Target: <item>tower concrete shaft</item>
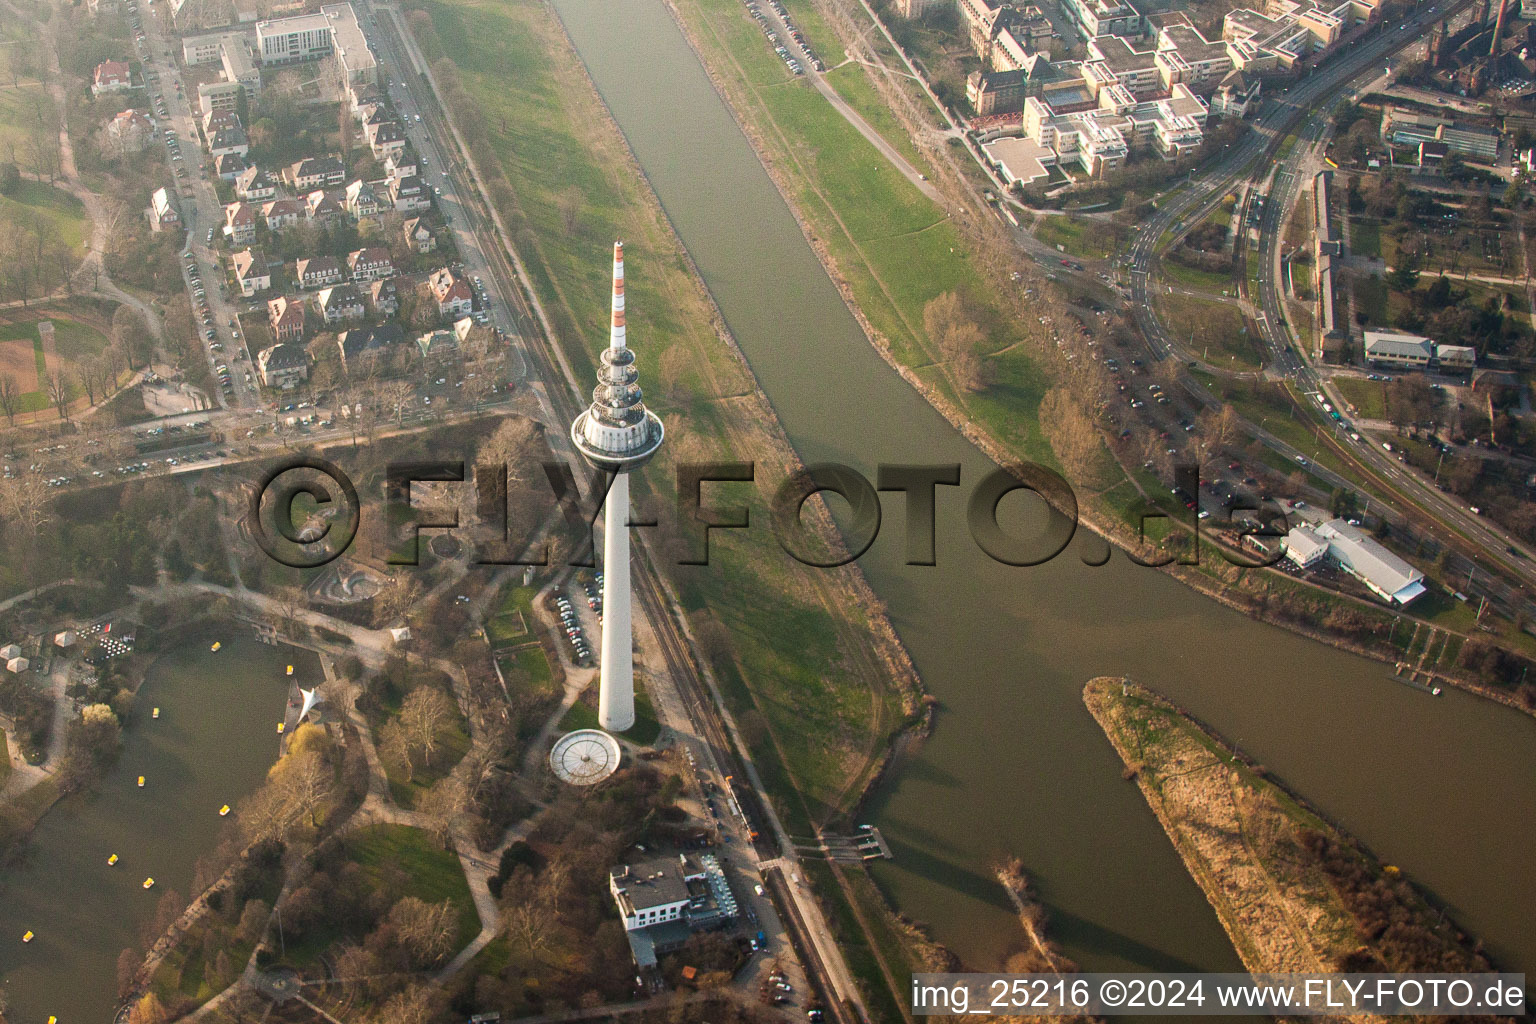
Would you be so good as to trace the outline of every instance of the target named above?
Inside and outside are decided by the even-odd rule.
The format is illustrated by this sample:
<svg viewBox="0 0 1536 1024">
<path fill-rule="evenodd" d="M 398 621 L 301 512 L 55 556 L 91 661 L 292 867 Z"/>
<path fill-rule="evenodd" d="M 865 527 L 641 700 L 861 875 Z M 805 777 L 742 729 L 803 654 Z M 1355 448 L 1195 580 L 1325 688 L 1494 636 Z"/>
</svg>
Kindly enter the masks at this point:
<svg viewBox="0 0 1536 1024">
<path fill-rule="evenodd" d="M 633 351 L 627 347 L 625 323 L 623 243 L 614 244 L 613 283 L 609 346 L 602 354 L 591 406 L 572 423 L 571 440 L 590 465 L 615 475 L 604 504 L 603 572 L 603 623 L 600 666 L 599 725 L 606 730 L 621 732 L 631 728 L 635 722 L 630 578 L 628 473 L 646 463 L 658 450 L 665 436 L 661 419 L 644 407 Z"/>
<path fill-rule="evenodd" d="M 603 549 L 602 626 L 598 720 L 600 728 L 613 732 L 627 731 L 635 724 L 631 606 L 630 559 L 628 523 L 629 507 L 628 473 L 618 473 L 605 501 Z"/>
</svg>

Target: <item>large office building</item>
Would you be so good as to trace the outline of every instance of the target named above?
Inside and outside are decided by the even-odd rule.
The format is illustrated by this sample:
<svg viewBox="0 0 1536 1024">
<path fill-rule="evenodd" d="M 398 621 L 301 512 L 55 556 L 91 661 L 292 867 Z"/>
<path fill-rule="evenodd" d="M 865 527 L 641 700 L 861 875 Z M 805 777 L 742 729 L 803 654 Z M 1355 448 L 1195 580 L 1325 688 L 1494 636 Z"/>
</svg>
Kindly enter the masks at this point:
<svg viewBox="0 0 1536 1024">
<path fill-rule="evenodd" d="M 282 65 L 334 57 L 344 71 L 348 85 L 377 84 L 377 65 L 351 3 L 324 5 L 319 12 L 258 22 L 256 26 L 256 46 L 261 62 L 266 65 Z"/>
<path fill-rule="evenodd" d="M 1142 30 L 1142 16 L 1138 9 L 1123 0 L 1063 0 L 1061 5 L 1063 12 L 1084 37 L 1090 39 L 1104 35 L 1139 35 Z"/>
</svg>

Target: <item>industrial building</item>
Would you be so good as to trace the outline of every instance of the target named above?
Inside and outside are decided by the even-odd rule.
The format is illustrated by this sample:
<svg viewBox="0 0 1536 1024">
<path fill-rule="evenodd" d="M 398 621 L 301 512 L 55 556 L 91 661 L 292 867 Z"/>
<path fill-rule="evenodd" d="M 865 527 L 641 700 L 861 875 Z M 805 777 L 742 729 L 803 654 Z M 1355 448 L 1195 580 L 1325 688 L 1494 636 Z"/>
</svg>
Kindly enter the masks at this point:
<svg viewBox="0 0 1536 1024">
<path fill-rule="evenodd" d="M 1382 116 L 1381 133 L 1383 141 L 1393 145 L 1417 148 L 1423 143 L 1443 143 L 1450 152 L 1480 163 L 1493 163 L 1497 158 L 1501 135 L 1493 129 L 1453 121 L 1395 107 L 1388 107 Z"/>
<path fill-rule="evenodd" d="M 636 965 L 643 969 L 656 967 L 658 956 L 681 946 L 693 932 L 726 925 L 738 915 L 736 900 L 717 858 L 711 853 L 681 853 L 674 856 L 650 859 L 610 870 L 610 891 L 618 908 Z"/>
<path fill-rule="evenodd" d="M 1317 526 L 1299 526 L 1291 528 L 1286 539 L 1286 557 L 1299 567 L 1308 568 L 1328 559 L 1364 584 L 1370 591 L 1390 604 L 1405 606 L 1426 591 L 1423 574 L 1345 520 L 1335 519 Z"/>
</svg>

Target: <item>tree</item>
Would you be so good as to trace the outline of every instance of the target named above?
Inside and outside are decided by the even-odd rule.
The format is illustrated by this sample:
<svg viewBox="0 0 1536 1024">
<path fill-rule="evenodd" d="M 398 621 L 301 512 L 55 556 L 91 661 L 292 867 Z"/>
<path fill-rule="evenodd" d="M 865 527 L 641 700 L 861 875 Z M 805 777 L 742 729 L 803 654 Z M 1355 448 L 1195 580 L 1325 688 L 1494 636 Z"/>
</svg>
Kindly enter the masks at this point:
<svg viewBox="0 0 1536 1024">
<path fill-rule="evenodd" d="M 413 970 L 418 970 L 435 966 L 452 952 L 458 929 L 457 913 L 448 899 L 433 905 L 413 896 L 403 898 L 392 907 L 387 919 L 394 929 L 401 948 Z"/>
<path fill-rule="evenodd" d="M 408 784 L 414 779 L 414 766 L 409 739 L 399 720 L 392 720 L 385 724 L 380 732 L 378 751 L 381 759 L 388 765 L 393 765 L 404 777 L 404 781 Z"/>
<path fill-rule="evenodd" d="M 282 779 L 284 793 L 292 803 L 296 812 L 305 816 L 312 828 L 317 826 L 316 812 L 331 796 L 334 786 L 334 773 L 322 752 L 311 749 L 291 754 L 284 760 Z"/>
<path fill-rule="evenodd" d="M 1096 482 L 1102 450 L 1099 432 L 1080 402 L 1064 388 L 1057 387 L 1047 392 L 1040 404 L 1039 417 L 1042 429 L 1071 480 L 1089 484 Z"/>
<path fill-rule="evenodd" d="M 401 724 L 414 747 L 422 751 L 424 763 L 430 764 L 437 747 L 437 734 L 450 720 L 454 709 L 449 697 L 436 687 L 429 685 L 420 685 L 411 691 L 403 702 L 400 717 Z"/>
<path fill-rule="evenodd" d="M 443 1011 L 440 1003 L 442 998 L 439 991 L 427 985 L 414 985 L 392 997 L 378 1012 L 374 1020 L 375 1024 L 431 1024 Z M 426 12 L 412 11 L 413 14 Z"/>
<path fill-rule="evenodd" d="M 73 389 L 67 378 L 61 373 L 50 370 L 44 376 L 44 390 L 56 408 L 60 419 L 67 419 L 68 405 L 73 396 Z"/>
<path fill-rule="evenodd" d="M 145 993 L 131 1008 L 128 1019 L 129 1024 L 165 1024 L 169 1019 L 168 1013 L 158 996 L 151 990 Z"/>
<path fill-rule="evenodd" d="M 17 165 L 13 162 L 0 163 L 0 195 L 9 196 L 14 196 L 21 186 L 21 177 Z"/>
<path fill-rule="evenodd" d="M 14 375 L 7 373 L 0 375 L 0 410 L 6 417 L 10 426 L 14 426 L 20 398 L 19 389 Z"/>
</svg>

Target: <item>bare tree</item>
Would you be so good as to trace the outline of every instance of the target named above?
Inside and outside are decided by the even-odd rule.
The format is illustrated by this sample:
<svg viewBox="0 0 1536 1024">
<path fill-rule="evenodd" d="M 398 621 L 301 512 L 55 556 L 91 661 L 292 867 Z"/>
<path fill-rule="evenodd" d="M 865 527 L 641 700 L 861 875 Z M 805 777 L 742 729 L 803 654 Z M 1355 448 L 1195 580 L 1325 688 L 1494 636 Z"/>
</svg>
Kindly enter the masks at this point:
<svg viewBox="0 0 1536 1024">
<path fill-rule="evenodd" d="M 304 816 L 312 828 L 317 826 L 316 813 L 333 794 L 334 784 L 334 772 L 319 750 L 307 750 L 287 758 L 282 773 L 282 789 L 285 796 L 292 804 L 294 812 Z"/>
<path fill-rule="evenodd" d="M 44 390 L 56 408 L 60 419 L 67 419 L 68 405 L 73 396 L 73 389 L 68 380 L 63 374 L 53 371 L 48 371 L 44 377 Z"/>
<path fill-rule="evenodd" d="M 6 417 L 10 426 L 14 426 L 20 398 L 19 388 L 13 374 L 0 374 L 0 410 Z"/>
<path fill-rule="evenodd" d="M 449 899 L 434 905 L 411 895 L 400 900 L 391 909 L 387 920 L 393 926 L 402 947 L 413 966 L 419 969 L 437 965 L 452 951 L 458 928 L 457 915 Z"/>
<path fill-rule="evenodd" d="M 422 751 L 424 762 L 430 764 L 437 748 L 439 731 L 450 722 L 454 710 L 451 700 L 441 690 L 429 685 L 420 685 L 411 691 L 404 700 L 400 715 L 401 723 L 413 745 Z"/>
</svg>

